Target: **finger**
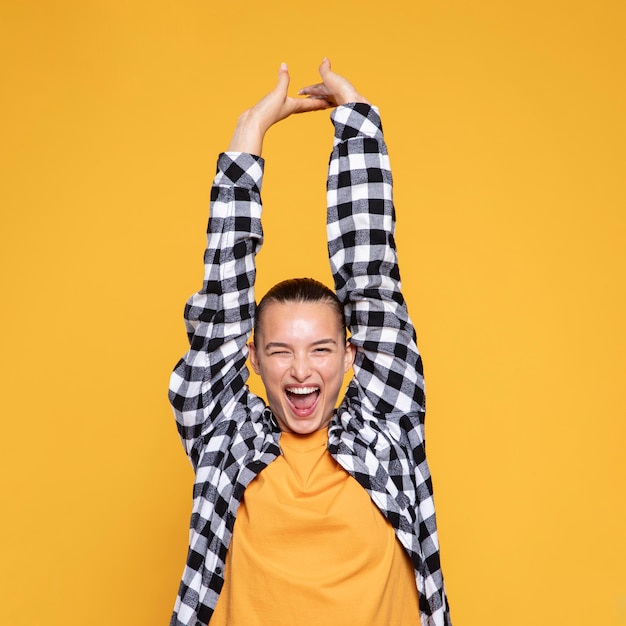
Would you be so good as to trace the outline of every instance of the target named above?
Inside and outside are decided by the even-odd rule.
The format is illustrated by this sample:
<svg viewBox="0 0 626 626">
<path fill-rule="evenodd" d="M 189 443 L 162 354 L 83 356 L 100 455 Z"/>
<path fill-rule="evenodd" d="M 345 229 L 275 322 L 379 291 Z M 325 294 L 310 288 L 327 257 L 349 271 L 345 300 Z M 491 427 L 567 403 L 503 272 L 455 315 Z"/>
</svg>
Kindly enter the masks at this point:
<svg viewBox="0 0 626 626">
<path fill-rule="evenodd" d="M 319 67 L 318 70 L 323 81 L 325 81 L 325 78 L 327 74 L 331 71 L 331 64 L 329 59 L 325 57 Z"/>
<path fill-rule="evenodd" d="M 330 68 L 330 62 L 325 56 L 324 59 L 320 64 L 318 70 L 323 80 L 321 81 L 325 83 L 328 76 L 332 71 Z"/>
<path fill-rule="evenodd" d="M 286 94 L 289 86 L 290 81 L 290 77 L 287 64 L 283 62 L 280 66 L 278 73 L 278 77 L 277 82 L 276 89 L 282 93 Z"/>
<path fill-rule="evenodd" d="M 309 97 L 302 99 L 293 99 L 292 103 L 293 109 L 293 113 L 303 113 L 305 112 L 323 110 L 331 107 L 335 105 L 322 97 Z"/>
<path fill-rule="evenodd" d="M 318 95 L 328 93 L 326 86 L 322 82 L 317 84 L 311 85 L 304 87 L 298 91 L 298 95 Z"/>
</svg>

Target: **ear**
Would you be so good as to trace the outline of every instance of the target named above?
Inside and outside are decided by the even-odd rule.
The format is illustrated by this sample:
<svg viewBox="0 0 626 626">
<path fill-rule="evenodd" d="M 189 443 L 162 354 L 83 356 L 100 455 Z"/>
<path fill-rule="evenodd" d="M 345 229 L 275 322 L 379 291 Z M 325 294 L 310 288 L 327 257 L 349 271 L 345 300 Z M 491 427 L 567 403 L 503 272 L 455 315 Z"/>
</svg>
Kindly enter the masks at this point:
<svg viewBox="0 0 626 626">
<path fill-rule="evenodd" d="M 254 372 L 258 375 L 260 375 L 260 371 L 258 359 L 258 355 L 255 346 L 253 342 L 249 342 L 248 345 L 250 362 Z"/>
<path fill-rule="evenodd" d="M 344 360 L 344 373 L 348 371 L 353 364 L 355 359 L 356 350 L 356 346 L 355 346 L 348 340 L 346 342 Z"/>
</svg>

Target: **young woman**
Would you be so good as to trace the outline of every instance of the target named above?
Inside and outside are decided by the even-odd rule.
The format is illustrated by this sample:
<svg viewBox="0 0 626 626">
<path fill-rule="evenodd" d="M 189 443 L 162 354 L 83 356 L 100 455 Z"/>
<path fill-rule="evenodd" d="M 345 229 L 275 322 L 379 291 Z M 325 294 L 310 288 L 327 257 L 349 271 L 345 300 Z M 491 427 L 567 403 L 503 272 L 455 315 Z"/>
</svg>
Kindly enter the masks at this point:
<svg viewBox="0 0 626 626">
<path fill-rule="evenodd" d="M 394 239 L 395 226 L 391 174 L 378 111 L 324 60 L 319 69 L 322 81 L 298 92 L 306 98 L 288 97 L 288 68 L 282 64 L 275 89 L 240 117 L 228 152 L 220 155 L 212 192 L 203 289 L 189 299 L 185 312 L 190 348 L 172 373 L 170 395 L 181 437 L 196 473 L 188 557 L 171 626 L 319 626 L 407 626 L 448 626 L 450 619 L 441 570 L 430 475 L 424 448 L 424 392 L 421 360 L 402 293 Z M 331 108 L 335 134 L 328 175 L 328 248 L 336 292 L 308 278 L 279 283 L 255 307 L 255 256 L 262 243 L 260 191 L 263 171 L 262 146 L 265 133 L 274 124 L 292 114 Z M 247 357 L 265 385 L 267 402 L 251 393 L 247 386 Z M 355 374 L 336 410 L 343 376 L 353 365 Z M 254 326 L 254 342 L 248 344 Z"/>
</svg>

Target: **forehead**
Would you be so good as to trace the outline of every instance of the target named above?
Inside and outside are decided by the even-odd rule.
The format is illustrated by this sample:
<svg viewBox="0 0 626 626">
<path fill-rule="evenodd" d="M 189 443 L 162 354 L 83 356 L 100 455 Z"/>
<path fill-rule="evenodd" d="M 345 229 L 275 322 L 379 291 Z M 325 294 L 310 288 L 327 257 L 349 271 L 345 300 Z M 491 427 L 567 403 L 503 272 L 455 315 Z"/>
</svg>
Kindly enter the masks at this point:
<svg viewBox="0 0 626 626">
<path fill-rule="evenodd" d="M 335 338 L 337 334 L 341 335 L 343 330 L 338 319 L 337 313 L 331 304 L 322 301 L 318 302 L 270 302 L 263 311 L 260 328 L 261 333 L 266 341 L 285 339 L 289 338 L 294 339 L 300 338 L 314 340 L 329 337 Z"/>
</svg>

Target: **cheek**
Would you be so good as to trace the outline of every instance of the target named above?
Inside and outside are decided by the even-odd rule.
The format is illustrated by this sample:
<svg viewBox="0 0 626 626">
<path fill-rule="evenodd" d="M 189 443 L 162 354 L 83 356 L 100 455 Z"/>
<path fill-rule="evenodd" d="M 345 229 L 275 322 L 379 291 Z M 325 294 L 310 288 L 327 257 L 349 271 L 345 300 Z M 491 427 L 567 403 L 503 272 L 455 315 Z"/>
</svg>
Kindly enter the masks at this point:
<svg viewBox="0 0 626 626">
<path fill-rule="evenodd" d="M 340 360 L 335 360 L 331 363 L 329 363 L 326 369 L 326 378 L 333 381 L 337 384 L 341 384 L 345 373 L 347 371 L 346 362 L 342 357 Z"/>
<path fill-rule="evenodd" d="M 273 360 L 269 362 L 264 362 L 263 366 L 259 368 L 259 374 L 266 385 L 274 384 L 275 385 L 281 384 L 282 379 L 285 374 L 286 366 L 278 361 Z"/>
</svg>

